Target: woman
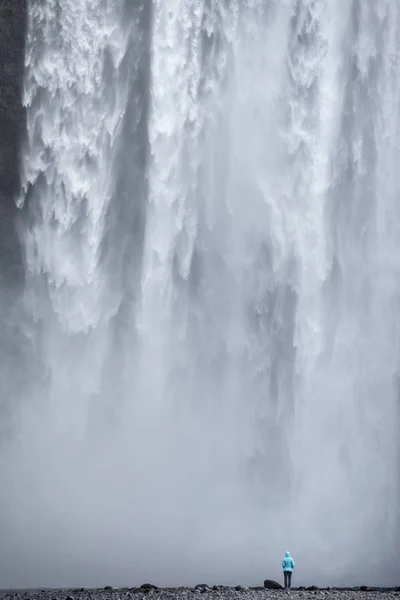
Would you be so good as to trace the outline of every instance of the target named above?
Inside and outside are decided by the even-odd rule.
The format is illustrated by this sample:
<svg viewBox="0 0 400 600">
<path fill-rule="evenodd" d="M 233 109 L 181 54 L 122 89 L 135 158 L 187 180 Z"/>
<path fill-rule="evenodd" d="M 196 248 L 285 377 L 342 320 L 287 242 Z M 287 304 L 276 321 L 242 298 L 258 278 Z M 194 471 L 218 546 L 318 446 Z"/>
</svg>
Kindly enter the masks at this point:
<svg viewBox="0 0 400 600">
<path fill-rule="evenodd" d="M 284 573 L 284 587 L 286 588 L 290 588 L 291 586 L 292 571 L 293 571 L 295 565 L 294 560 L 291 558 L 289 550 L 285 553 L 285 557 L 282 561 L 282 566 Z"/>
</svg>

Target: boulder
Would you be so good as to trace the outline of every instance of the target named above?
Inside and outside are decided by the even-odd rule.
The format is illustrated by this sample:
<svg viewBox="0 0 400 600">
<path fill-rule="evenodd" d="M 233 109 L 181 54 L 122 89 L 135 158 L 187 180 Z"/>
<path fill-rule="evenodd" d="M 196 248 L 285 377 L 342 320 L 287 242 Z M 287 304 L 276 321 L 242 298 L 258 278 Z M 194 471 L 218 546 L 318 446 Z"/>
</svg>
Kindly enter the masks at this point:
<svg viewBox="0 0 400 600">
<path fill-rule="evenodd" d="M 145 583 L 140 586 L 140 590 L 144 591 L 145 592 L 149 592 L 153 590 L 157 590 L 158 588 L 158 587 L 154 585 L 149 583 Z"/>
<path fill-rule="evenodd" d="M 194 589 L 198 591 L 205 592 L 212 589 L 210 587 L 208 584 L 197 584 Z"/>
<path fill-rule="evenodd" d="M 264 581 L 264 588 L 271 589 L 283 589 L 283 586 L 279 583 L 273 580 L 269 580 L 267 579 L 265 580 Z"/>
</svg>

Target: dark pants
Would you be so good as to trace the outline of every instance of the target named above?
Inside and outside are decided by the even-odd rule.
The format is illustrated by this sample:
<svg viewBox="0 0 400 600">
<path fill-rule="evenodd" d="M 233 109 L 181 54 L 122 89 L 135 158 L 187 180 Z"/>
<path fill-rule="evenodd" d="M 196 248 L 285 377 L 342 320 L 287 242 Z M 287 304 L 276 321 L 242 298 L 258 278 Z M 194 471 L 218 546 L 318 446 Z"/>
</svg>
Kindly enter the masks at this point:
<svg viewBox="0 0 400 600">
<path fill-rule="evenodd" d="M 292 572 L 290 571 L 284 571 L 284 584 L 285 588 L 290 588 L 291 586 Z"/>
</svg>

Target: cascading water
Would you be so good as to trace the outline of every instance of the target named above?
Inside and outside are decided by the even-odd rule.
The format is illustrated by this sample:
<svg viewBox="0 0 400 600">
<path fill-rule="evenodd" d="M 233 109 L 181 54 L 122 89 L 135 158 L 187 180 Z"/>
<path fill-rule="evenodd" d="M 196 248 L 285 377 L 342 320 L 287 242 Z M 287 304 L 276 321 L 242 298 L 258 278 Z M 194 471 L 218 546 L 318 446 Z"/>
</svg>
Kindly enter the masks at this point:
<svg viewBox="0 0 400 600">
<path fill-rule="evenodd" d="M 35 374 L 14 414 L 13 431 L 1 448 L 2 510 L 8 517 L 1 531 L 11 542 L 1 556 L 0 573 L 4 585 L 95 585 L 152 581 L 162 584 L 209 582 L 257 583 L 266 576 L 280 577 L 280 557 L 288 546 L 298 561 L 297 583 L 354 584 L 394 584 L 398 572 L 391 555 L 399 550 L 398 381 L 400 350 L 400 218 L 399 191 L 400 11 L 394 0 L 314 0 L 49 0 L 29 2 L 24 103 L 27 107 L 27 135 L 23 151 L 20 231 L 26 259 L 25 312 Z"/>
</svg>

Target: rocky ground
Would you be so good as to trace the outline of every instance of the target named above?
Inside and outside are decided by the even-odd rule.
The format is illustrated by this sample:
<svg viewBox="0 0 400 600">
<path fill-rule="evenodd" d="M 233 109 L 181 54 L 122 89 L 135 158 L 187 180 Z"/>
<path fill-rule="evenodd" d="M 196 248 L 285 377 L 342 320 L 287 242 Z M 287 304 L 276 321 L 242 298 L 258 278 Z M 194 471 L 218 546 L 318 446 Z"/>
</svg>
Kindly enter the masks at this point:
<svg viewBox="0 0 400 600">
<path fill-rule="evenodd" d="M 80 589 L 60 590 L 54 589 L 48 590 L 0 591 L 0 600 L 153 600 L 171 600 L 175 599 L 184 600 L 283 600 L 288 597 L 292 600 L 305 600 L 309 598 L 313 600 L 398 600 L 400 596 L 400 588 L 349 588 L 343 589 L 333 588 L 319 589 L 314 586 L 307 588 L 294 588 L 290 590 L 277 589 L 251 588 L 240 586 L 233 588 L 218 586 L 211 588 L 205 585 L 194 588 L 172 588 L 155 589 L 145 585 L 140 588 L 130 588 Z"/>
</svg>

